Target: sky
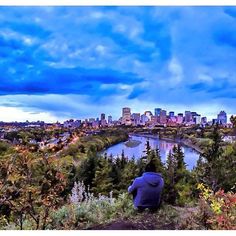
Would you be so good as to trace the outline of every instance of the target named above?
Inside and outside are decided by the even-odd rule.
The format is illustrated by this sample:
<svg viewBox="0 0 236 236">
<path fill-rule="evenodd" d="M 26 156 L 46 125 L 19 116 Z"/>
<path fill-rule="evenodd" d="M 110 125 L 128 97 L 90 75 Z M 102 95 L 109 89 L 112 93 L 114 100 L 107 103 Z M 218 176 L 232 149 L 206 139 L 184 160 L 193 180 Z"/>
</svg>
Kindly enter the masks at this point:
<svg viewBox="0 0 236 236">
<path fill-rule="evenodd" d="M 126 106 L 131 107 L 131 112 L 142 112 L 160 107 L 168 111 L 172 110 L 178 113 L 187 110 L 195 111 L 210 118 L 214 118 L 223 109 L 229 114 L 236 114 L 236 7 L 0 7 L 0 121 L 30 121 L 43 120 L 49 122 L 62 121 L 70 118 L 79 119 L 99 117 L 101 112 L 118 119 L 121 115 L 121 108 Z"/>
</svg>

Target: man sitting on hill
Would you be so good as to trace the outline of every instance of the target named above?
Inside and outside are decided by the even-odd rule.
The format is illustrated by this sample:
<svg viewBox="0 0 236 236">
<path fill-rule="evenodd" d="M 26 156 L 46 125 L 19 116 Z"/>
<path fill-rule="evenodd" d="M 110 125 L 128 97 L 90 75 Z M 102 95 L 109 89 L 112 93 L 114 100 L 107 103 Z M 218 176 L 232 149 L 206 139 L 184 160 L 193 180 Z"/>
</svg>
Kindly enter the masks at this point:
<svg viewBox="0 0 236 236">
<path fill-rule="evenodd" d="M 128 187 L 128 192 L 133 194 L 134 198 L 134 206 L 140 211 L 142 211 L 147 208 L 153 211 L 157 210 L 159 208 L 161 200 L 161 193 L 164 186 L 164 181 L 161 174 L 160 173 L 156 173 L 156 168 L 155 164 L 151 161 L 146 165 L 145 170 L 145 171 L 142 176 L 135 179 L 132 185 Z"/>
</svg>

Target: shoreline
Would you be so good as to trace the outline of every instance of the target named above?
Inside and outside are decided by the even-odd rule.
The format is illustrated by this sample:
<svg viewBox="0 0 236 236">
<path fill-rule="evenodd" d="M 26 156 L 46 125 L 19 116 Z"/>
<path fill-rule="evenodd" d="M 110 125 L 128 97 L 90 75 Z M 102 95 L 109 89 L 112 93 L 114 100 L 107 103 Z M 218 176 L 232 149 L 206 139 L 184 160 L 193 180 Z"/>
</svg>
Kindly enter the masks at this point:
<svg viewBox="0 0 236 236">
<path fill-rule="evenodd" d="M 148 137 L 146 138 L 159 138 L 161 140 L 172 142 L 175 142 L 180 144 L 180 145 L 188 147 L 192 149 L 197 152 L 197 153 L 202 154 L 203 152 L 199 147 L 189 142 L 188 140 L 184 139 L 181 140 L 172 138 L 164 137 L 162 137 L 160 138 L 159 135 L 147 134 L 140 134 L 130 133 L 129 136 Z"/>
<path fill-rule="evenodd" d="M 203 152 L 203 150 L 202 150 L 197 146 L 191 143 L 190 144 L 188 140 L 184 140 L 184 139 L 180 141 L 181 144 L 191 148 L 200 154 L 204 153 Z"/>
<path fill-rule="evenodd" d="M 128 138 L 127 138 L 122 141 L 116 142 L 106 147 L 104 147 L 100 150 L 96 152 L 99 153 L 101 154 L 105 152 L 104 151 L 112 147 L 121 143 L 125 143 L 125 142 L 129 141 L 129 135 Z"/>
<path fill-rule="evenodd" d="M 134 133 L 129 133 L 129 137 L 132 136 L 144 137 L 149 138 L 159 138 L 159 135 L 145 134 L 140 134 L 136 133 L 138 134 Z"/>
</svg>

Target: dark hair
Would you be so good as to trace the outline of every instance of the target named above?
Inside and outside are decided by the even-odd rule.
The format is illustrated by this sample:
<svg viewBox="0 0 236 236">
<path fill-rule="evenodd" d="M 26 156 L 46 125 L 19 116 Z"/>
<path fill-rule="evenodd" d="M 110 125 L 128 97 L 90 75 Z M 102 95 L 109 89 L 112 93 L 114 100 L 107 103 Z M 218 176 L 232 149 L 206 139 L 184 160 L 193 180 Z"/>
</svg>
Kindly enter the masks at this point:
<svg viewBox="0 0 236 236">
<path fill-rule="evenodd" d="M 149 162 L 148 162 L 145 168 L 145 172 L 156 172 L 156 166 L 155 162 L 151 161 Z"/>
</svg>

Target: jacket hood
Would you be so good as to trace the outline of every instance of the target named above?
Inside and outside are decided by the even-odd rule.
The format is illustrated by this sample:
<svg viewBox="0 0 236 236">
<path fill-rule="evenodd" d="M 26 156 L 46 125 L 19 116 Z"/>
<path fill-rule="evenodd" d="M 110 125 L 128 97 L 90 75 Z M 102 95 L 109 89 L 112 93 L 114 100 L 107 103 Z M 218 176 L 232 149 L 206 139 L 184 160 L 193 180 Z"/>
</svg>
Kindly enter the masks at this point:
<svg viewBox="0 0 236 236">
<path fill-rule="evenodd" d="M 162 177 L 161 174 L 153 172 L 146 172 L 143 174 L 143 178 L 145 182 L 146 182 L 152 186 L 157 186 L 159 184 Z"/>
</svg>

